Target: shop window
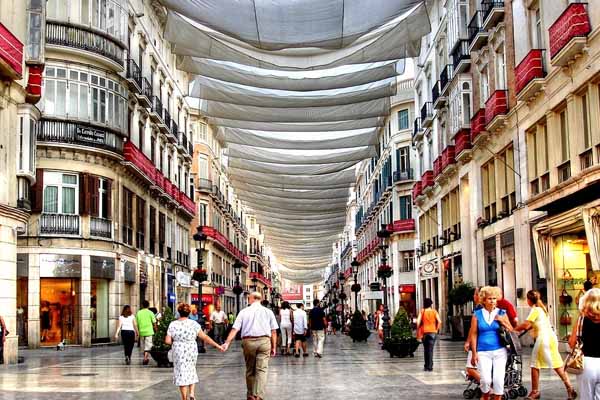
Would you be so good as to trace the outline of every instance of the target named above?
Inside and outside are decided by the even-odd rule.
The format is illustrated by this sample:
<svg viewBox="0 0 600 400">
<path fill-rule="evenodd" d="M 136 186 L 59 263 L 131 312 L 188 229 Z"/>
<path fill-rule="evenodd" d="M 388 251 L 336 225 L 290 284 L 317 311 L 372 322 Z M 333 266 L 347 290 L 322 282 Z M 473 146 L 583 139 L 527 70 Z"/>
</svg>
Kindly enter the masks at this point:
<svg viewBox="0 0 600 400">
<path fill-rule="evenodd" d="M 64 340 L 68 344 L 75 344 L 79 343 L 80 337 L 79 331 L 80 323 L 80 279 L 48 278 L 40 278 L 40 328 L 41 332 L 40 337 L 42 346 L 54 346 Z"/>
<path fill-rule="evenodd" d="M 494 286 L 498 286 L 497 269 L 496 242 L 496 237 L 492 237 L 485 240 L 484 243 L 484 253 L 485 273 L 486 285 Z"/>
<path fill-rule="evenodd" d="M 79 190 L 78 185 L 78 175 L 44 171 L 44 189 L 43 212 L 50 214 L 79 214 L 78 194 Z"/>
</svg>

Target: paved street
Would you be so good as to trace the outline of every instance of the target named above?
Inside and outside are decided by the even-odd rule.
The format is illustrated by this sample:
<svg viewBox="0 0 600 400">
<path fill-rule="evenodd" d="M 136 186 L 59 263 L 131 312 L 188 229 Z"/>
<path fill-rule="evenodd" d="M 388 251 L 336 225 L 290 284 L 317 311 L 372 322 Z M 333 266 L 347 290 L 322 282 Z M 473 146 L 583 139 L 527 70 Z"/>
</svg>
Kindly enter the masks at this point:
<svg viewBox="0 0 600 400">
<path fill-rule="evenodd" d="M 325 357 L 321 359 L 310 358 L 277 357 L 270 362 L 268 393 L 267 399 L 287 400 L 310 399 L 408 399 L 412 397 L 435 399 L 461 399 L 464 386 L 460 372 L 466 360 L 460 343 L 441 340 L 436 347 L 435 371 L 431 373 L 422 372 L 422 352 L 419 351 L 414 359 L 390 359 L 387 353 L 378 350 L 373 336 L 368 344 L 353 344 L 348 337 L 327 337 Z M 138 351 L 130 367 L 123 364 L 120 347 L 98 347 L 93 349 L 69 348 L 63 352 L 51 350 L 22 351 L 26 358 L 25 364 L 0 368 L 0 399 L 103 399 L 178 399 L 176 388 L 171 384 L 171 370 L 142 366 Z M 239 348 L 235 347 L 223 356 L 212 350 L 199 358 L 198 367 L 201 382 L 197 390 L 197 400 L 243 399 L 245 394 L 242 356 Z M 542 385 L 544 399 L 563 399 L 564 395 L 559 381 L 545 370 Z M 524 379 L 529 380 L 528 370 Z"/>
</svg>

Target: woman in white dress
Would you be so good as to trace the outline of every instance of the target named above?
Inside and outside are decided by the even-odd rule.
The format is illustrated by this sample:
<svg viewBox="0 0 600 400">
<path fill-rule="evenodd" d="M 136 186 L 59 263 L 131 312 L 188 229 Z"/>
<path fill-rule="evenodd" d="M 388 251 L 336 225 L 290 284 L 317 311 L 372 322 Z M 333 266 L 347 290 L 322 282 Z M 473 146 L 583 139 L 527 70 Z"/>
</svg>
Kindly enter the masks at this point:
<svg viewBox="0 0 600 400">
<path fill-rule="evenodd" d="M 290 348 L 292 344 L 292 337 L 293 315 L 291 311 L 289 303 L 285 300 L 282 304 L 279 314 L 280 318 L 281 340 L 281 344 L 283 349 L 282 354 L 285 355 L 290 355 L 291 353 Z"/>
<path fill-rule="evenodd" d="M 191 311 L 190 304 L 180 303 L 177 308 L 179 315 L 178 319 L 170 323 L 165 339 L 165 343 L 172 346 L 172 352 L 174 367 L 173 383 L 180 388 L 181 400 L 195 400 L 194 391 L 198 378 L 196 367 L 198 352 L 196 341 L 197 337 L 213 346 L 221 351 L 225 350 L 204 333 L 200 325 L 195 321 L 188 318 Z"/>
</svg>

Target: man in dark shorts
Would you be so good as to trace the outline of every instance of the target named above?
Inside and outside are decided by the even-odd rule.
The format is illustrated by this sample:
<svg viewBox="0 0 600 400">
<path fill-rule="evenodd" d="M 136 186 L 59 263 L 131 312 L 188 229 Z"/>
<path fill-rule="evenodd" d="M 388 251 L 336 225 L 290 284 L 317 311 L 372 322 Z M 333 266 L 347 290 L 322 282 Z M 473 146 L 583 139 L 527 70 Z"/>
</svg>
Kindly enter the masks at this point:
<svg viewBox="0 0 600 400">
<path fill-rule="evenodd" d="M 308 328 L 307 321 L 307 317 L 303 304 L 298 304 L 296 309 L 293 314 L 293 331 L 295 339 L 295 343 L 294 356 L 298 358 L 300 355 L 300 347 L 302 347 L 304 357 L 308 356 L 307 348 L 306 339 Z"/>
</svg>

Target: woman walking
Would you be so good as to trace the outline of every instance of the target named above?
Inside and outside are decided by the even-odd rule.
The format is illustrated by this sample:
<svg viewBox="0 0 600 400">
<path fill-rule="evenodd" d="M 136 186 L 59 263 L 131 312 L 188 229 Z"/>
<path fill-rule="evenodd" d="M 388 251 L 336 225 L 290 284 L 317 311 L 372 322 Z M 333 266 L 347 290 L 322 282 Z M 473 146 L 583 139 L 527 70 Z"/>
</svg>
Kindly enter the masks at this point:
<svg viewBox="0 0 600 400">
<path fill-rule="evenodd" d="M 291 311 L 289 302 L 284 301 L 281 306 L 279 313 L 280 321 L 281 337 L 282 355 L 290 355 L 291 351 L 290 348 L 292 344 L 292 335 L 293 319 L 293 315 Z"/>
<path fill-rule="evenodd" d="M 198 377 L 196 367 L 198 352 L 196 341 L 196 336 L 223 352 L 223 347 L 219 345 L 204 333 L 198 323 L 188 318 L 192 309 L 189 304 L 182 303 L 178 306 L 179 318 L 170 323 L 165 339 L 165 343 L 172 346 L 173 353 L 174 373 L 173 383 L 180 388 L 181 400 L 195 400 L 194 391 L 195 385 L 198 381 Z"/>
<path fill-rule="evenodd" d="M 441 325 L 441 319 L 437 311 L 433 307 L 433 301 L 427 297 L 424 301 L 424 307 L 417 319 L 417 329 L 421 328 L 423 334 L 424 360 L 424 371 L 433 371 L 433 351 L 437 334 Z"/>
<path fill-rule="evenodd" d="M 501 295 L 501 290 L 497 287 L 486 286 L 480 289 L 479 294 L 483 307 L 475 312 L 472 318 L 471 327 L 469 334 L 470 346 L 472 353 L 472 363 L 478 366 L 480 377 L 480 388 L 483 394 L 482 399 L 487 400 L 491 398 L 492 392 L 495 400 L 501 400 L 504 392 L 505 369 L 508 355 L 506 347 L 501 343 L 500 332 L 501 326 L 512 332 L 512 327 L 504 311 L 497 308 L 496 304 Z"/>
<path fill-rule="evenodd" d="M 539 399 L 541 395 L 539 386 L 540 376 L 540 369 L 545 368 L 552 368 L 562 380 L 566 388 L 568 399 L 571 400 L 576 398 L 577 394 L 571 385 L 569 378 L 563 368 L 564 364 L 558 348 L 558 340 L 552 328 L 548 317 L 547 310 L 541 299 L 540 293 L 535 290 L 530 290 L 527 294 L 527 302 L 531 309 L 526 321 L 516 327 L 515 331 L 525 331 L 531 329 L 532 335 L 535 341 L 531 357 L 531 371 L 532 389 L 527 399 Z"/>
<path fill-rule="evenodd" d="M 139 335 L 135 318 L 132 313 L 130 305 L 125 305 L 122 310 L 115 335 L 115 340 L 118 340 L 119 334 L 121 332 L 121 337 L 124 348 L 125 361 L 126 365 L 130 365 L 132 353 L 135 341 L 136 341 Z"/>
<path fill-rule="evenodd" d="M 578 327 L 580 326 L 581 341 L 583 342 L 584 367 L 583 373 L 577 376 L 579 393 L 581 400 L 600 400 L 600 342 L 598 339 L 600 336 L 600 289 L 592 288 L 584 295 L 580 304 L 580 309 L 581 315 L 574 327 L 569 341 L 569 345 L 574 348 L 578 340 Z"/>
</svg>

